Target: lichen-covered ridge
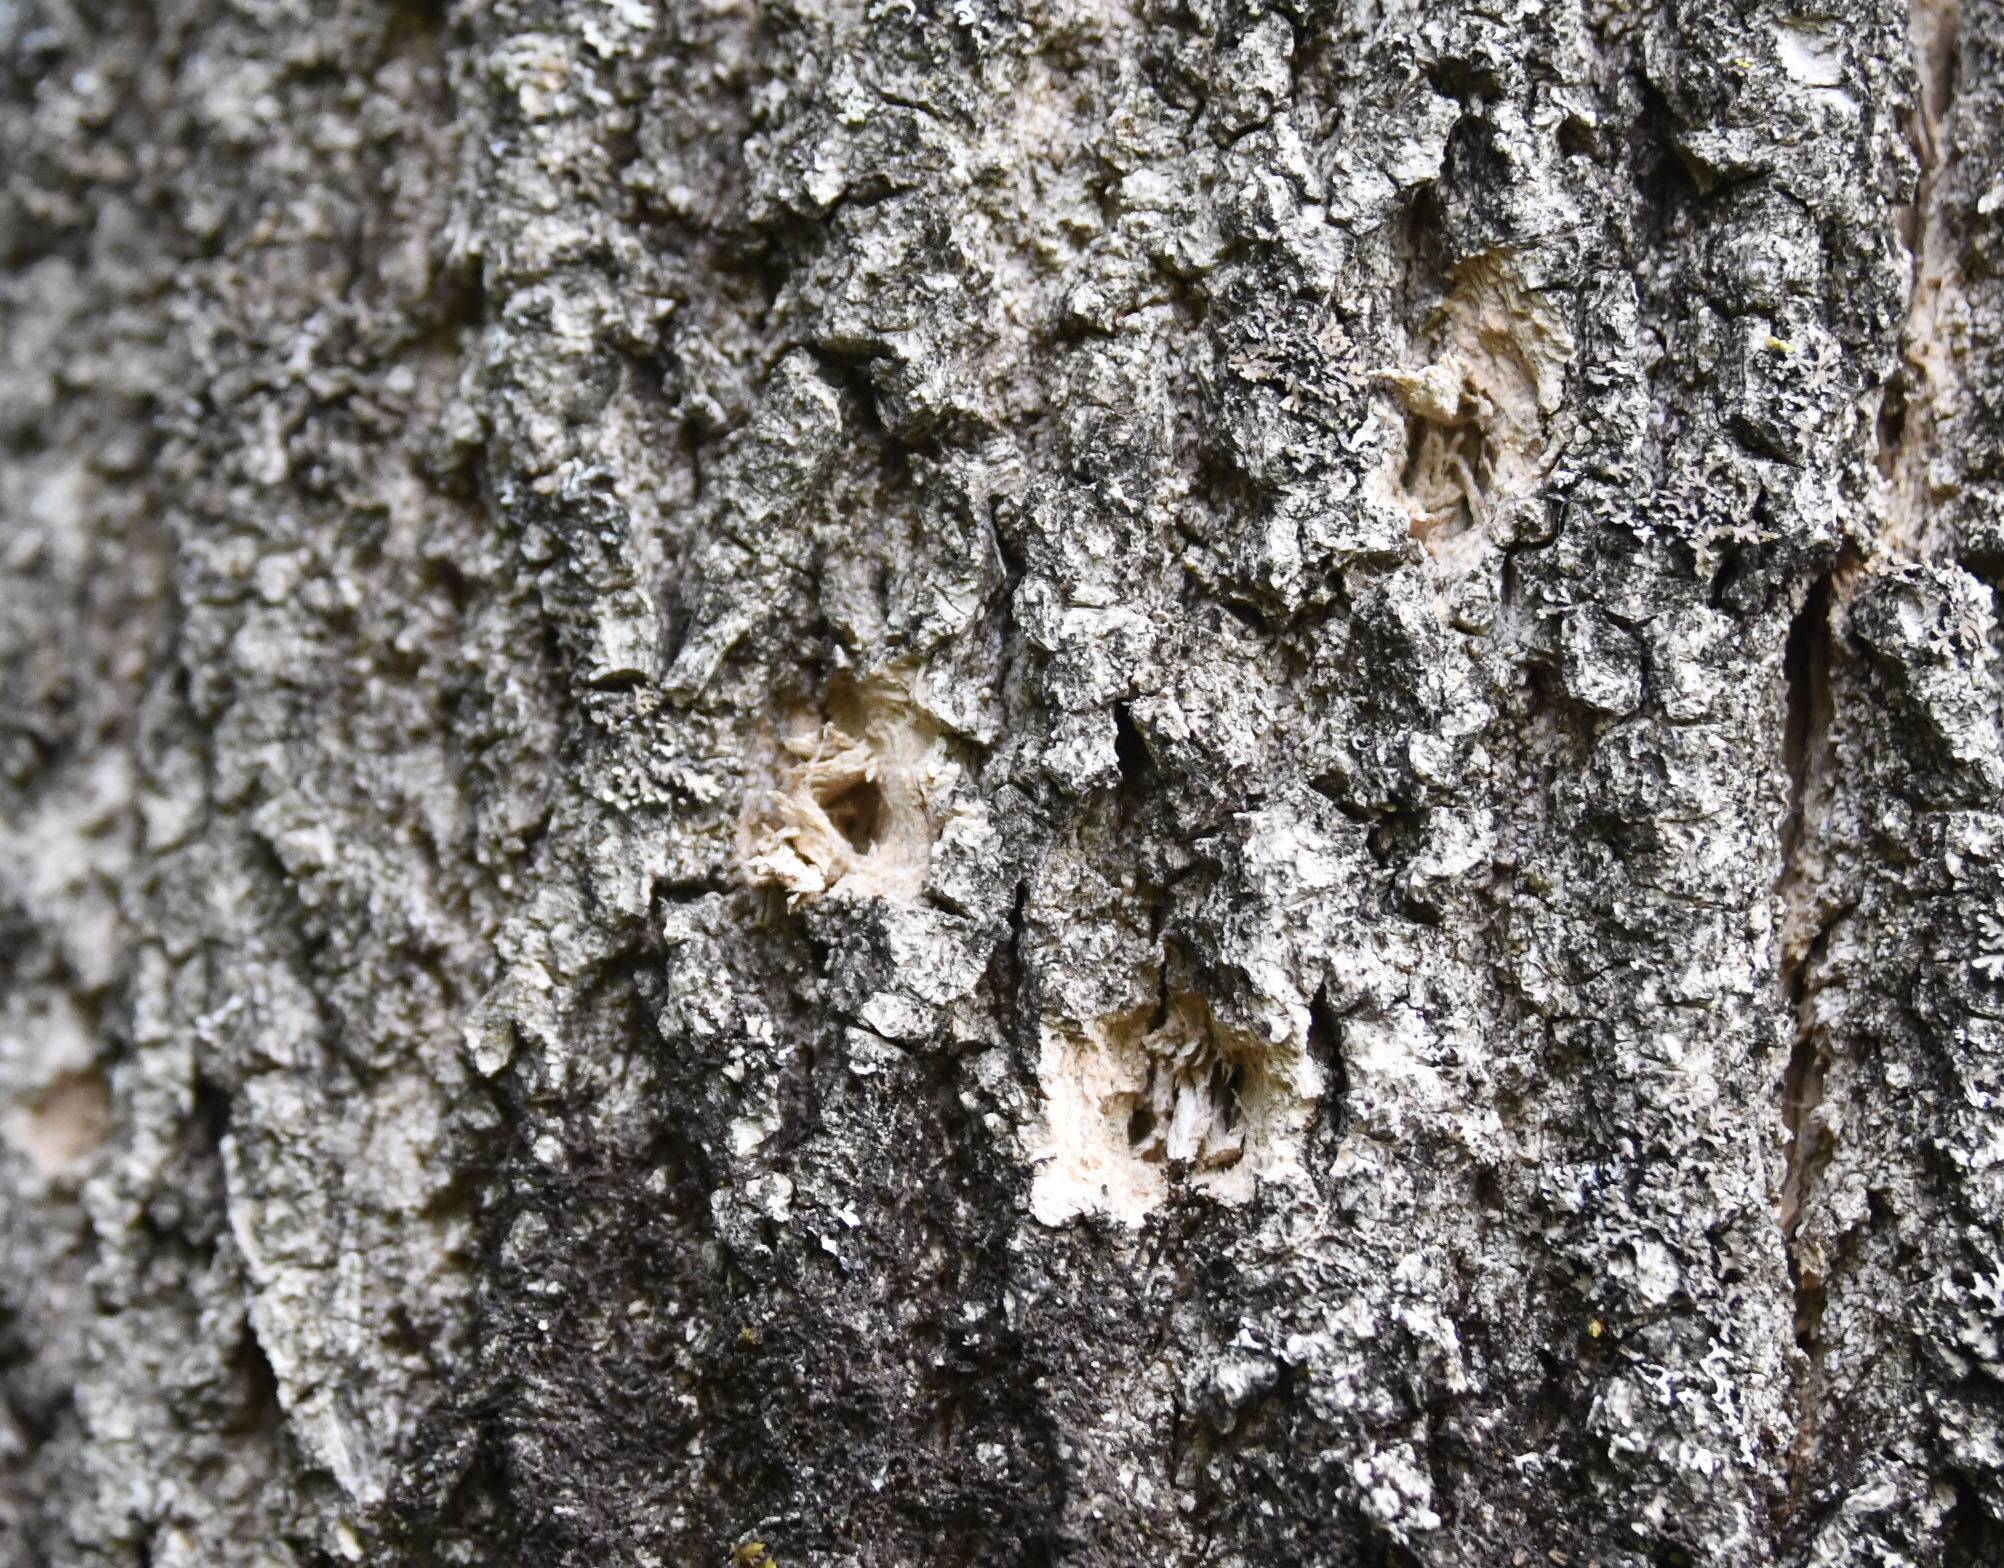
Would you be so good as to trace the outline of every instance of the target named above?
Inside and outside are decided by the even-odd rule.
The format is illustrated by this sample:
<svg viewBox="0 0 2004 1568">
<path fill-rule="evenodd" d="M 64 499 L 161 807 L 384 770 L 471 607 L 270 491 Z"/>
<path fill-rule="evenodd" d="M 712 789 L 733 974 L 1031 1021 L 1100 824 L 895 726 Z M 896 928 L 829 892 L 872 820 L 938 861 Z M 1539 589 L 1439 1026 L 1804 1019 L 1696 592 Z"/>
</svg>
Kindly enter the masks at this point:
<svg viewBox="0 0 2004 1568">
<path fill-rule="evenodd" d="M 2004 18 L 1988 0 L 1922 6 L 1120 0 L 500 0 L 487 5 L 16 3 L 0 29 L 0 1560 L 50 1564 L 455 1563 L 1979 1564 L 2004 1556 L 2004 1194 L 1995 1191 L 2004 948 L 1996 243 Z"/>
</svg>

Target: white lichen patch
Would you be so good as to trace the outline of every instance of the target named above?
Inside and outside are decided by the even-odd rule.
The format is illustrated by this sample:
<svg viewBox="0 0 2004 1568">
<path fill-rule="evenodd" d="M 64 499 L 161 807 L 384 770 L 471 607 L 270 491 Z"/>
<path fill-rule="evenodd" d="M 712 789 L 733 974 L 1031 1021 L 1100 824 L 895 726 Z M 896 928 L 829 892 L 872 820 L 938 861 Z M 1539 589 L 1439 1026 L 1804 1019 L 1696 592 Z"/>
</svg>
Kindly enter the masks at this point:
<svg viewBox="0 0 2004 1568">
<path fill-rule="evenodd" d="M 796 711 L 784 719 L 763 781 L 748 789 L 738 833 L 738 863 L 753 884 L 781 887 L 796 901 L 842 889 L 853 895 L 913 902 L 924 886 L 933 844 L 963 777 L 943 734 L 911 700 L 908 682 L 890 673 L 857 680 L 839 676 L 828 688 L 821 711 Z"/>
<path fill-rule="evenodd" d="M 1103 1213 L 1135 1228 L 1181 1184 L 1232 1204 L 1250 1199 L 1259 1180 L 1304 1180 L 1299 1148 L 1323 1085 L 1320 1071 L 1299 1040 L 1272 1043 L 1222 1026 L 1201 996 L 1184 992 L 1155 1017 L 1146 1008 L 1079 1026 L 1047 1020 L 1042 1030 L 1038 1073 L 1043 1116 L 1031 1135 L 1032 1211 L 1040 1222 L 1052 1226 L 1086 1213 Z"/>
<path fill-rule="evenodd" d="M 1847 28 L 1818 19 L 1795 17 L 1775 21 L 1771 25 L 1777 61 L 1790 81 L 1825 99 L 1828 106 L 1848 116 L 1857 113 L 1860 104 L 1845 88 L 1846 74 L 1845 47 Z"/>
<path fill-rule="evenodd" d="M 1544 295 L 1520 281 L 1507 254 L 1493 252 L 1468 261 L 1456 270 L 1453 288 L 1431 319 L 1426 335 L 1434 357 L 1420 369 L 1387 371 L 1382 378 L 1398 396 L 1408 416 L 1408 437 L 1399 473 L 1382 475 L 1392 498 L 1411 517 L 1411 534 L 1447 567 L 1471 566 L 1487 537 L 1488 525 L 1506 501 L 1534 490 L 1550 463 L 1546 428 L 1560 405 L 1575 343 L 1561 315 Z"/>
</svg>

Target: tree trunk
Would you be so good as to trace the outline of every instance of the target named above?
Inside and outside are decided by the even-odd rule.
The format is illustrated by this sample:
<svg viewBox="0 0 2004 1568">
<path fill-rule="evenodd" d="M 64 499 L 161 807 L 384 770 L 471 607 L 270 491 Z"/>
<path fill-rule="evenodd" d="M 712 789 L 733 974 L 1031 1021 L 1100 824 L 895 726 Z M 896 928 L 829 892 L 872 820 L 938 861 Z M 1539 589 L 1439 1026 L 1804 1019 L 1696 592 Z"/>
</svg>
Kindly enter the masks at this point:
<svg viewBox="0 0 2004 1568">
<path fill-rule="evenodd" d="M 0 1558 L 9 1564 L 1558 1565 L 2004 1564 L 2004 444 L 2004 0 L 1586 4 L 1579 0 L 510 0 L 426 10 L 424 0 L 0 0 Z"/>
</svg>

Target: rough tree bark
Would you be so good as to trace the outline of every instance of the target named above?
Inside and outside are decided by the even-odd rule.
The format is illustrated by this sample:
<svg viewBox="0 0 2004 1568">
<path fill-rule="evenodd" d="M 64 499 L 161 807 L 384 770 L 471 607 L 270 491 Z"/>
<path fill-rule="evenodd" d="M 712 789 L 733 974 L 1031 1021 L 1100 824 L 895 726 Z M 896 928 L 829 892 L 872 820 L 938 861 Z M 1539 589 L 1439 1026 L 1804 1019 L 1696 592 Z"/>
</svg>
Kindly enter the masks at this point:
<svg viewBox="0 0 2004 1568">
<path fill-rule="evenodd" d="M 2004 662 L 2004 0 L 1495 0 L 504 0 L 443 10 L 375 0 L 0 0 L 0 1556 L 15 1564 L 1684 1564 L 2004 1563 Z"/>
</svg>

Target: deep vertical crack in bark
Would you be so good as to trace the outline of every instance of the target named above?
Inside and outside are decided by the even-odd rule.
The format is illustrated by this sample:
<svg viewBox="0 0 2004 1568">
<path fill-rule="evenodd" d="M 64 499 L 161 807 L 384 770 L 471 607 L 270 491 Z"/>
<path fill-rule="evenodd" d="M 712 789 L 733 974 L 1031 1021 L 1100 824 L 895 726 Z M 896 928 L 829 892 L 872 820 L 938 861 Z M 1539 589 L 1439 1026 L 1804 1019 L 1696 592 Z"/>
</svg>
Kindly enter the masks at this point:
<svg viewBox="0 0 2004 1568">
<path fill-rule="evenodd" d="M 1788 811 L 1781 830 L 1781 872 L 1777 886 L 1781 909 L 1780 984 L 1795 1027 L 1782 1085 L 1781 1110 L 1788 1141 L 1778 1210 L 1794 1297 L 1794 1336 L 1807 1359 L 1798 1389 L 1798 1421 L 1790 1463 L 1789 1495 L 1791 1511 L 1800 1505 L 1815 1439 L 1814 1417 L 1822 1368 L 1817 1342 L 1826 1289 L 1820 1276 L 1804 1270 L 1793 1242 L 1824 1149 L 1815 1115 L 1822 1093 L 1826 1042 L 1816 1024 L 1813 980 L 1827 928 L 1817 897 L 1823 870 L 1819 829 L 1830 802 L 1835 773 L 1830 727 L 1834 714 L 1830 681 L 1832 581 L 1827 575 L 1813 582 L 1792 622 L 1785 648 L 1782 759 L 1789 786 Z"/>
<path fill-rule="evenodd" d="M 1876 427 L 1878 467 L 1888 482 L 1877 553 L 1911 557 L 1928 553 L 1929 467 L 1935 454 L 1937 411 L 1957 380 L 1950 333 L 1960 284 L 1953 242 L 1944 229 L 1938 192 L 1950 152 L 1946 127 L 1958 70 L 1959 0 L 1915 0 L 1911 36 L 1920 88 L 1912 137 L 1920 168 L 1915 204 L 1905 215 L 1905 239 L 1913 255 L 1914 276 L 1901 340 L 1903 365 L 1886 386 Z M 1785 709 L 1782 754 L 1791 792 L 1782 830 L 1782 871 L 1778 886 L 1782 904 L 1781 983 L 1797 1018 L 1796 1039 L 1784 1082 L 1783 1117 L 1791 1140 L 1781 1205 L 1783 1230 L 1792 1236 L 1814 1175 L 1815 1138 L 1804 1133 L 1819 1098 L 1823 1063 L 1810 1016 L 1816 964 L 1829 922 L 1817 899 L 1827 871 L 1817 839 L 1817 821 L 1828 811 L 1835 782 L 1829 732 L 1834 713 L 1830 674 L 1832 620 L 1856 575 L 1847 566 L 1812 583 L 1792 623 L 1784 656 Z"/>
<path fill-rule="evenodd" d="M 1781 1220 L 1785 1233 L 1793 1233 L 1809 1172 L 1803 1125 L 1817 1103 L 1821 1073 L 1811 1015 L 1812 975 L 1827 925 L 1817 899 L 1825 874 L 1820 828 L 1834 787 L 1834 760 L 1829 734 L 1834 711 L 1830 679 L 1833 580 L 1828 575 L 1813 582 L 1792 622 L 1784 653 L 1784 713 L 1782 760 L 1789 787 L 1788 809 L 1781 828 L 1781 872 L 1776 885 L 1781 907 L 1780 985 L 1797 1022 L 1794 1042 L 1783 1084 L 1782 1115 L 1790 1140 L 1781 1204 Z"/>
<path fill-rule="evenodd" d="M 1794 1295 L 1796 1343 L 1804 1354 L 1797 1391 L 1798 1424 L 1789 1463 L 1787 1512 L 1794 1515 L 1806 1502 L 1820 1434 L 1817 1418 L 1828 1372 L 1822 1329 L 1829 1294 L 1819 1251 L 1797 1241 L 1821 1174 L 1836 1152 L 1836 1132 L 1820 1114 L 1833 1041 L 1818 1015 L 1818 994 L 1829 934 L 1842 911 L 1832 907 L 1829 828 L 1838 786 L 1831 670 L 1834 631 L 1854 590 L 1867 579 L 1862 563 L 1851 557 L 1810 585 L 1791 625 L 1785 651 L 1782 757 L 1790 792 L 1781 838 L 1779 982 L 1795 1028 L 1781 1087 L 1781 1113 L 1788 1140 L 1778 1211 Z M 1919 167 L 1914 203 L 1900 215 L 1913 270 L 1897 370 L 1884 386 L 1875 427 L 1875 463 L 1885 482 L 1873 553 L 1879 560 L 1929 558 L 1945 543 L 1935 535 L 1938 482 L 1932 471 L 1960 379 L 1954 335 L 1965 312 L 1955 240 L 1944 217 L 1941 189 L 1954 149 L 1947 121 L 1958 81 L 1959 0 L 1914 0 L 1910 36 L 1919 89 L 1910 136 Z"/>
<path fill-rule="evenodd" d="M 1878 545 L 1883 552 L 1908 556 L 1929 554 L 1928 525 L 1932 502 L 1930 467 L 1936 451 L 1935 428 L 1958 380 L 1951 337 L 1961 305 L 1961 282 L 1954 241 L 1945 224 L 1939 190 L 1952 150 L 1946 122 L 1955 94 L 1959 60 L 1960 0 L 1915 0 L 1911 38 L 1920 91 L 1910 136 L 1920 168 L 1914 206 L 1904 215 L 1904 239 L 1912 256 L 1913 276 L 1906 321 L 1901 336 L 1902 366 L 1884 390 L 1878 424 L 1879 466 L 1889 485 Z"/>
</svg>

